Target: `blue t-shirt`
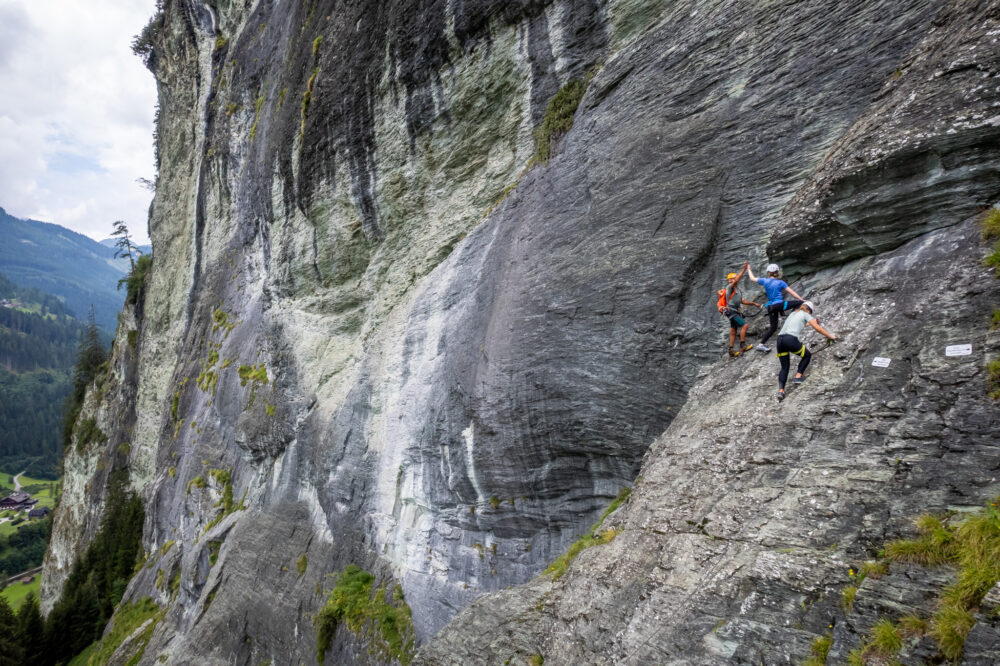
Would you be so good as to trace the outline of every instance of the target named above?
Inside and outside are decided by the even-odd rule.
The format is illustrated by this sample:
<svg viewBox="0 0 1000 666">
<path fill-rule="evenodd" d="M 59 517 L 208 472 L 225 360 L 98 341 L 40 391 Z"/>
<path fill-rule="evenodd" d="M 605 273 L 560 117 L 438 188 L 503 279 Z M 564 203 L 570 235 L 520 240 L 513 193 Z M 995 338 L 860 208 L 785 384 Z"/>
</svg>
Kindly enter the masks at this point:
<svg viewBox="0 0 1000 666">
<path fill-rule="evenodd" d="M 780 303 L 784 301 L 783 292 L 789 285 L 781 279 L 761 277 L 763 278 L 757 278 L 757 282 L 764 287 L 768 300 L 767 305 L 771 305 L 776 303 Z"/>
</svg>

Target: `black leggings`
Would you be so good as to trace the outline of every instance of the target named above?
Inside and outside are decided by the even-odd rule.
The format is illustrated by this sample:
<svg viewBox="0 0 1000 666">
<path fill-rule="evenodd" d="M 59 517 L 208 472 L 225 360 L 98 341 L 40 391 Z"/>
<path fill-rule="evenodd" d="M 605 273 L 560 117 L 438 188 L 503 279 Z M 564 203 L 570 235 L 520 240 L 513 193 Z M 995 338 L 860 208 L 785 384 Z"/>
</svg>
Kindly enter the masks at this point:
<svg viewBox="0 0 1000 666">
<path fill-rule="evenodd" d="M 795 354 L 802 357 L 798 365 L 797 373 L 804 373 L 811 359 L 811 353 L 801 341 L 795 336 L 784 334 L 777 337 L 776 351 L 781 367 L 778 377 L 779 379 L 779 388 L 784 390 L 788 376 L 790 367 L 790 354 Z"/>
<path fill-rule="evenodd" d="M 792 300 L 790 301 L 785 301 L 767 306 L 767 310 L 769 318 L 770 324 L 769 328 L 759 342 L 764 345 L 770 337 L 778 330 L 779 316 L 782 311 L 793 311 L 801 306 L 804 301 L 798 300 Z"/>
</svg>

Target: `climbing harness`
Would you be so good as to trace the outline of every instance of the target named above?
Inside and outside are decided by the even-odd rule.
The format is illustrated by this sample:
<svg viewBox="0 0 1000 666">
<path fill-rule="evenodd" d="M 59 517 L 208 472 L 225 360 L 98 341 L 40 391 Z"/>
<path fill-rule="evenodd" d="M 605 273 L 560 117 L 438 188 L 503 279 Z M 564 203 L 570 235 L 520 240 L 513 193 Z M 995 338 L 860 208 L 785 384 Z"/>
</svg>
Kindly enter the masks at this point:
<svg viewBox="0 0 1000 666">
<path fill-rule="evenodd" d="M 776 357 L 780 357 L 789 356 L 789 354 L 794 354 L 799 356 L 803 356 L 806 350 L 806 345 L 803 343 L 801 347 L 798 351 L 790 352 L 787 351 L 785 352 L 776 353 Z"/>
</svg>

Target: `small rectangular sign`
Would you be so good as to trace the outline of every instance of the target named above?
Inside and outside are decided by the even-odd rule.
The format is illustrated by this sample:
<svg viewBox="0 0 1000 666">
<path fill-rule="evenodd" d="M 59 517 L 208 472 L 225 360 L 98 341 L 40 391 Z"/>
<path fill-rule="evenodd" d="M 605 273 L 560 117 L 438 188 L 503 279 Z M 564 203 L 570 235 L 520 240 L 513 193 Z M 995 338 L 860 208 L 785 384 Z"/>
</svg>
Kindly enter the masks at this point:
<svg viewBox="0 0 1000 666">
<path fill-rule="evenodd" d="M 884 368 L 888 367 L 890 365 L 891 359 L 883 357 L 875 357 L 872 362 L 872 366 Z"/>
<path fill-rule="evenodd" d="M 946 356 L 964 356 L 972 354 L 972 344 L 963 344 L 961 345 L 955 345 L 947 346 L 945 352 Z"/>
</svg>

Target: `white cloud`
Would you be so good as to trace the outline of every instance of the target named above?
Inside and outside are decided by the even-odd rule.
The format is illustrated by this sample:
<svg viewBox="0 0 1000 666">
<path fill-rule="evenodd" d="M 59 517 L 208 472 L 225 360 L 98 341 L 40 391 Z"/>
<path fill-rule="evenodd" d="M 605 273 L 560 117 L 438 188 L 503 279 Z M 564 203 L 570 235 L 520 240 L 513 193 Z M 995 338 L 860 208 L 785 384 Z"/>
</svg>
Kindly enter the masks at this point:
<svg viewBox="0 0 1000 666">
<path fill-rule="evenodd" d="M 0 4 L 0 205 L 13 215 L 57 223 L 98 239 L 109 236 L 114 219 L 124 219 L 142 242 L 146 240 L 147 214 L 151 193 L 134 181 L 154 176 L 152 133 L 156 95 L 154 77 L 131 52 L 130 43 L 154 12 L 156 0 L 3 0 Z"/>
</svg>

